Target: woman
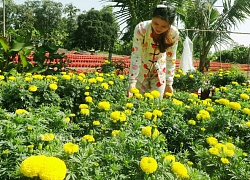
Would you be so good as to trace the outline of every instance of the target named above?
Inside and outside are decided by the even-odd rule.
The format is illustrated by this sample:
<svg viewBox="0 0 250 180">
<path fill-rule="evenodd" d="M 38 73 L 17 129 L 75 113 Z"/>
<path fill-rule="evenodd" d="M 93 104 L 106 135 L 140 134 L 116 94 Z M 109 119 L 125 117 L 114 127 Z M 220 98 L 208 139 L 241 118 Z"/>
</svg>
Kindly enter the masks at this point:
<svg viewBox="0 0 250 180">
<path fill-rule="evenodd" d="M 155 8 L 153 12 L 152 19 L 150 20 L 139 23 L 135 28 L 134 32 L 133 45 L 131 57 L 129 77 L 129 87 L 127 93 L 128 97 L 132 97 L 131 88 L 135 88 L 139 89 L 141 94 L 155 90 L 159 90 L 162 99 L 166 92 L 173 93 L 173 89 L 172 87 L 175 67 L 176 53 L 177 48 L 178 44 L 179 33 L 177 28 L 173 25 L 175 17 L 175 8 L 161 4 Z"/>
</svg>

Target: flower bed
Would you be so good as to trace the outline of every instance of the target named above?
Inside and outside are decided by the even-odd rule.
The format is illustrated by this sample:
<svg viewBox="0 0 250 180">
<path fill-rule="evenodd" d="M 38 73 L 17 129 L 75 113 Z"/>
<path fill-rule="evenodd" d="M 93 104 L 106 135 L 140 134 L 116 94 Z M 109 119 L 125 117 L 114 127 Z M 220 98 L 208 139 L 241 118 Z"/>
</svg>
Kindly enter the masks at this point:
<svg viewBox="0 0 250 180">
<path fill-rule="evenodd" d="M 155 91 L 141 95 L 133 88 L 134 97 L 126 98 L 127 76 L 110 73 L 98 73 L 76 74 L 63 72 L 62 74 L 45 76 L 34 74 L 20 74 L 13 72 L 8 74 L 1 75 L 0 98 L 1 110 L 0 131 L 1 147 L 0 178 L 5 179 L 53 179 L 57 180 L 66 179 L 98 179 L 102 180 L 111 179 L 192 179 L 196 180 L 217 179 L 223 180 L 234 179 L 250 179 L 249 157 L 250 141 L 249 133 L 250 129 L 250 112 L 249 99 L 250 89 L 247 83 L 233 83 L 217 89 L 212 99 L 200 100 L 196 94 L 185 92 L 178 92 L 174 94 L 167 94 L 168 98 L 159 101 L 159 93 Z"/>
</svg>

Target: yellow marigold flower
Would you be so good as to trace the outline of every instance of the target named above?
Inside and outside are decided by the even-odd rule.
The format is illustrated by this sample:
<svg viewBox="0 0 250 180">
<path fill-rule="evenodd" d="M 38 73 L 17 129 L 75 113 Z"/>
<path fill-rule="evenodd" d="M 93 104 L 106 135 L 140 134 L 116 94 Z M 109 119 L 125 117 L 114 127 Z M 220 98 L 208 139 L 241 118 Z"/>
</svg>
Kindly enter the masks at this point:
<svg viewBox="0 0 250 180">
<path fill-rule="evenodd" d="M 7 79 L 11 81 L 17 80 L 16 79 L 16 77 L 12 76 L 11 76 Z"/>
<path fill-rule="evenodd" d="M 18 109 L 14 112 L 17 114 L 28 114 L 28 111 L 24 109 Z"/>
<path fill-rule="evenodd" d="M 52 90 L 57 90 L 58 87 L 57 84 L 53 83 L 49 85 L 49 88 Z"/>
<path fill-rule="evenodd" d="M 112 81 L 108 81 L 108 84 L 113 85 L 114 85 L 114 82 Z"/>
<path fill-rule="evenodd" d="M 98 105 L 99 108 L 107 111 L 108 110 L 110 109 L 110 103 L 108 102 L 102 101 L 104 102 L 99 102 Z"/>
<path fill-rule="evenodd" d="M 88 79 L 88 81 L 90 84 L 94 84 L 98 82 L 97 81 L 96 78 L 92 78 Z"/>
<path fill-rule="evenodd" d="M 102 83 L 101 86 L 103 88 L 106 90 L 108 90 L 109 86 L 108 83 Z"/>
<path fill-rule="evenodd" d="M 93 142 L 95 141 L 94 137 L 91 135 L 85 135 L 82 137 L 82 141 Z"/>
<path fill-rule="evenodd" d="M 104 78 L 102 77 L 96 77 L 96 81 L 99 82 L 103 82 L 104 80 Z"/>
<path fill-rule="evenodd" d="M 164 114 L 159 110 L 154 110 L 153 112 L 153 116 L 154 115 L 158 117 L 160 117 Z"/>
<path fill-rule="evenodd" d="M 171 155 L 167 155 L 163 157 L 168 161 L 173 162 L 171 163 L 175 162 L 176 159 L 175 156 Z"/>
<path fill-rule="evenodd" d="M 27 158 L 23 161 L 22 162 L 20 168 L 21 173 L 25 176 L 28 177 L 32 178 L 34 177 L 38 177 L 40 172 L 42 171 L 43 165 L 45 160 L 46 156 L 42 155 L 39 155 L 35 156 L 31 156 Z"/>
<path fill-rule="evenodd" d="M 179 74 L 175 74 L 174 77 L 176 78 L 180 78 L 182 76 Z"/>
<path fill-rule="evenodd" d="M 234 150 L 232 150 L 226 149 L 224 152 L 227 157 L 231 157 L 235 154 Z"/>
<path fill-rule="evenodd" d="M 39 174 L 40 179 L 43 180 L 64 180 L 66 175 L 67 170 L 65 162 L 58 158 L 54 157 L 46 157 L 45 163 L 43 165 L 41 172 Z"/>
<path fill-rule="evenodd" d="M 142 170 L 144 172 L 148 174 L 154 173 L 156 171 L 158 167 L 157 161 L 155 159 L 151 157 L 143 157 L 140 162 L 140 167 Z"/>
<path fill-rule="evenodd" d="M 165 95 L 167 97 L 172 97 L 174 95 L 172 93 L 166 92 Z"/>
<path fill-rule="evenodd" d="M 29 87 L 29 91 L 32 92 L 36 92 L 38 88 L 34 85 L 30 85 Z"/>
<path fill-rule="evenodd" d="M 66 117 L 65 120 L 66 121 L 69 123 L 70 122 L 70 118 L 68 117 Z"/>
<path fill-rule="evenodd" d="M 119 131 L 121 130 L 113 130 L 111 134 L 113 137 L 114 137 L 121 132 Z"/>
<path fill-rule="evenodd" d="M 7 149 L 5 150 L 3 150 L 2 154 L 4 155 L 8 155 L 9 154 L 9 150 Z"/>
<path fill-rule="evenodd" d="M 87 96 L 86 98 L 85 96 L 85 101 L 89 103 L 92 103 L 93 101 L 92 97 L 91 96 Z"/>
<path fill-rule="evenodd" d="M 32 80 L 33 79 L 29 77 L 25 77 L 24 81 L 25 80 L 27 82 L 31 82 Z"/>
<path fill-rule="evenodd" d="M 81 81 L 83 81 L 83 77 L 79 76 L 77 76 L 77 79 Z"/>
<path fill-rule="evenodd" d="M 234 144 L 228 142 L 224 144 L 226 145 L 226 147 L 230 150 L 234 150 L 235 148 Z"/>
<path fill-rule="evenodd" d="M 110 116 L 113 120 L 114 123 L 115 121 L 115 123 L 119 120 L 122 122 L 126 120 L 126 116 L 125 113 L 124 113 L 120 111 L 115 111 L 111 113 Z"/>
<path fill-rule="evenodd" d="M 124 111 L 125 114 L 130 115 L 132 114 L 132 111 L 127 109 Z"/>
<path fill-rule="evenodd" d="M 206 137 L 206 142 L 211 146 L 213 146 L 217 144 L 218 142 L 218 140 L 214 137 L 208 137 L 207 139 Z"/>
<path fill-rule="evenodd" d="M 136 93 L 135 96 L 137 99 L 142 99 L 143 98 L 142 94 L 138 93 Z"/>
<path fill-rule="evenodd" d="M 213 155 L 219 155 L 219 150 L 217 148 L 211 147 L 213 148 L 209 148 L 209 153 Z"/>
<path fill-rule="evenodd" d="M 41 140 L 44 141 L 50 141 L 54 140 L 54 134 L 50 133 L 44 133 L 46 134 L 42 134 L 40 137 Z"/>
<path fill-rule="evenodd" d="M 48 75 L 47 74 L 46 79 L 53 79 L 53 76 L 52 75 Z"/>
<path fill-rule="evenodd" d="M 89 92 L 85 92 L 84 95 L 89 96 L 91 94 Z"/>
<path fill-rule="evenodd" d="M 158 137 L 160 133 L 159 132 L 157 128 L 153 128 L 153 132 L 154 131 L 152 135 L 152 127 L 150 126 L 145 126 L 147 127 L 143 127 L 141 132 L 142 132 L 143 135 L 150 137 L 152 136 L 152 138 L 154 138 Z"/>
<path fill-rule="evenodd" d="M 192 120 L 190 120 L 189 119 L 188 124 L 192 125 L 196 125 L 196 121 Z"/>
<path fill-rule="evenodd" d="M 222 158 L 220 159 L 223 164 L 229 164 L 230 163 L 228 159 L 226 158 Z"/>
<path fill-rule="evenodd" d="M 190 166 L 194 165 L 193 164 L 193 162 L 189 161 L 186 163 Z"/>
<path fill-rule="evenodd" d="M 63 146 L 64 151 L 68 154 L 69 154 L 69 155 L 74 153 L 77 152 L 78 152 L 79 148 L 79 146 L 75 144 L 71 143 L 73 142 L 67 142 L 69 143 L 65 143 Z"/>
<path fill-rule="evenodd" d="M 182 163 L 178 162 L 174 162 L 172 165 L 171 170 L 181 178 L 187 178 L 189 179 L 188 171 L 187 169 Z"/>
<path fill-rule="evenodd" d="M 125 78 L 125 76 L 123 75 L 118 75 L 119 79 L 124 80 Z"/>
<path fill-rule="evenodd" d="M 198 120 L 202 120 L 201 119 L 205 120 L 210 118 L 210 115 L 208 111 L 204 110 L 200 110 L 196 117 Z"/>
<path fill-rule="evenodd" d="M 80 113 L 84 115 L 89 115 L 90 113 L 89 109 L 81 109 Z"/>
<path fill-rule="evenodd" d="M 222 86 L 221 88 L 220 86 L 220 90 L 223 92 L 226 92 L 227 90 L 227 88 Z"/>
<path fill-rule="evenodd" d="M 159 98 L 160 96 L 160 92 L 156 90 L 152 90 L 154 91 L 151 91 L 151 95 L 155 98 Z"/>
<path fill-rule="evenodd" d="M 131 94 L 132 93 L 136 94 L 140 92 L 139 91 L 137 88 L 131 88 L 130 92 L 131 90 Z"/>
<path fill-rule="evenodd" d="M 84 78 L 80 76 L 77 76 L 77 79 L 81 81 L 83 81 Z"/>
<path fill-rule="evenodd" d="M 126 107 L 128 108 L 132 108 L 133 107 L 133 103 L 126 103 Z"/>
<path fill-rule="evenodd" d="M 227 146 L 221 143 L 217 143 L 214 147 L 218 149 L 220 152 L 225 152 L 223 151 L 227 150 Z"/>
<path fill-rule="evenodd" d="M 28 126 L 27 129 L 31 131 L 32 130 L 34 129 L 30 126 Z"/>
<path fill-rule="evenodd" d="M 246 125 L 249 129 L 250 127 L 250 121 L 248 121 L 247 123 L 246 121 Z"/>
<path fill-rule="evenodd" d="M 240 94 L 240 98 L 246 100 L 250 99 L 249 98 L 249 95 L 248 95 L 244 93 L 242 94 Z"/>
<path fill-rule="evenodd" d="M 210 112 L 213 112 L 214 110 L 215 109 L 211 107 L 207 107 L 206 110 Z"/>
<path fill-rule="evenodd" d="M 28 145 L 27 147 L 31 149 L 35 148 L 34 147 L 33 143 L 32 145 Z"/>
<path fill-rule="evenodd" d="M 100 125 L 100 121 L 93 121 L 93 125 L 97 126 Z"/>
<path fill-rule="evenodd" d="M 0 80 L 4 80 L 6 78 L 2 75 L 0 75 Z"/>
<path fill-rule="evenodd" d="M 248 154 L 244 152 L 241 154 L 246 157 L 248 156 Z"/>
<path fill-rule="evenodd" d="M 236 102 L 230 102 L 229 104 L 229 108 L 230 107 L 234 110 L 240 110 L 241 108 L 241 107 L 240 103 Z"/>
<path fill-rule="evenodd" d="M 42 80 L 44 76 L 43 76 L 39 74 L 36 74 L 32 76 L 34 79 Z"/>
<path fill-rule="evenodd" d="M 109 64 L 112 63 L 108 60 L 104 60 L 104 61 L 105 64 Z"/>
<path fill-rule="evenodd" d="M 79 77 L 80 76 L 84 78 L 87 76 L 83 73 L 79 73 Z"/>
<path fill-rule="evenodd" d="M 79 107 L 81 109 L 88 109 L 89 106 L 86 104 L 80 104 Z"/>
<path fill-rule="evenodd" d="M 178 100 L 174 98 L 173 101 L 174 104 L 179 105 L 183 105 L 183 102 Z"/>
<path fill-rule="evenodd" d="M 203 131 L 207 130 L 203 127 L 201 129 L 201 131 L 205 132 Z"/>
<path fill-rule="evenodd" d="M 243 111 L 244 114 L 250 115 L 250 109 L 248 108 L 244 108 Z"/>
<path fill-rule="evenodd" d="M 144 93 L 144 96 L 150 99 L 154 99 L 154 96 L 149 93 Z"/>
<path fill-rule="evenodd" d="M 189 78 L 193 79 L 195 77 L 193 76 L 195 75 L 191 74 L 190 73 Z"/>
<path fill-rule="evenodd" d="M 145 118 L 151 120 L 153 115 L 153 113 L 149 112 L 145 112 L 144 115 Z"/>
<path fill-rule="evenodd" d="M 94 166 L 98 167 L 99 165 L 99 163 L 98 162 L 94 162 Z"/>
<path fill-rule="evenodd" d="M 91 88 L 88 86 L 86 86 L 85 89 L 88 90 Z"/>
<path fill-rule="evenodd" d="M 234 85 L 238 85 L 238 82 L 233 81 L 232 84 Z"/>
<path fill-rule="evenodd" d="M 64 74 L 63 76 L 62 74 L 62 79 L 66 80 L 70 80 L 71 79 L 70 75 L 68 75 Z"/>
</svg>

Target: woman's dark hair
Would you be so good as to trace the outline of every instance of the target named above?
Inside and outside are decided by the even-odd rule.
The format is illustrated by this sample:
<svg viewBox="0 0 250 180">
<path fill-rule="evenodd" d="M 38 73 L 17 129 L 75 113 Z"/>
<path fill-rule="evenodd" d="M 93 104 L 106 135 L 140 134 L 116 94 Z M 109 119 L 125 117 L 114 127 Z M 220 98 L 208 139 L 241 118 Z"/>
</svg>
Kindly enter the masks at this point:
<svg viewBox="0 0 250 180">
<path fill-rule="evenodd" d="M 166 21 L 171 25 L 173 24 L 176 16 L 176 11 L 174 7 L 165 5 L 165 3 L 162 3 L 158 5 L 157 6 L 154 10 L 152 16 L 152 18 L 161 18 L 161 19 Z M 162 52 L 162 53 L 166 51 L 166 49 L 174 44 L 174 41 L 169 32 L 170 32 L 170 28 L 168 31 L 162 34 L 161 35 L 158 41 L 160 52 Z"/>
</svg>

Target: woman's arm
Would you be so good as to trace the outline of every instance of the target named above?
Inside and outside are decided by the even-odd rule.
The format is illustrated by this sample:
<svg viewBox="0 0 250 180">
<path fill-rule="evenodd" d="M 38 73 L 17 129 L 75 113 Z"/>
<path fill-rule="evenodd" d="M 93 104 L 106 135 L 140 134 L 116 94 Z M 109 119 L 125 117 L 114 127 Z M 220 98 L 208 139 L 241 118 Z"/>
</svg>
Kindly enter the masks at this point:
<svg viewBox="0 0 250 180">
<path fill-rule="evenodd" d="M 132 50 L 130 64 L 129 79 L 129 83 L 135 85 L 137 81 L 137 77 L 138 77 L 142 60 L 142 46 L 144 43 L 145 32 L 146 32 L 145 26 L 143 22 L 140 22 L 135 28 L 134 33 Z"/>
</svg>

